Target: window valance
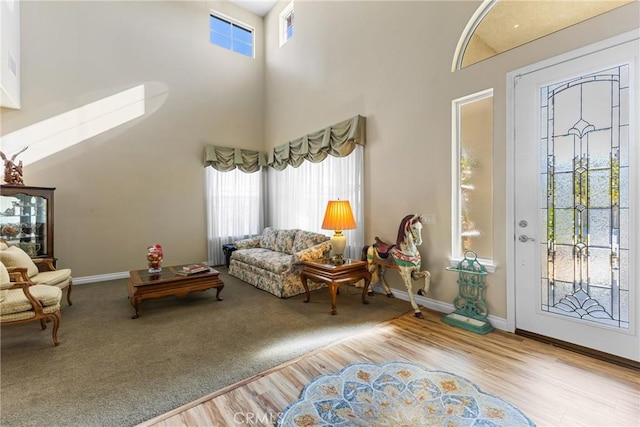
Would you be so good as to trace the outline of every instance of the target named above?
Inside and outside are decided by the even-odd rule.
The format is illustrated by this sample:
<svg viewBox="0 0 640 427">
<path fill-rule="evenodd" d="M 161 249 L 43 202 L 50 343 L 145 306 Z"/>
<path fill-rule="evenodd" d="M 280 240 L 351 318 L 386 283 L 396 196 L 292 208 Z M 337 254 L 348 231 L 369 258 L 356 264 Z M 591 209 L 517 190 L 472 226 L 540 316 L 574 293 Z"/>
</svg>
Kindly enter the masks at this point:
<svg viewBox="0 0 640 427">
<path fill-rule="evenodd" d="M 289 165 L 296 167 L 300 166 L 305 159 L 316 164 L 323 160 L 329 155 L 336 157 L 343 157 L 349 155 L 353 150 L 356 144 L 365 145 L 365 118 L 359 115 L 349 119 L 281 145 L 274 148 L 268 153 L 267 164 L 277 170 L 283 170 Z"/>
<path fill-rule="evenodd" d="M 365 129 L 365 117 L 359 115 L 352 118 L 307 135 L 271 149 L 267 154 L 255 151 L 236 148 L 219 147 L 212 145 L 205 146 L 204 160 L 205 166 L 210 166 L 221 171 L 229 171 L 237 168 L 245 172 L 256 172 L 263 166 L 269 166 L 277 170 L 283 170 L 289 165 L 296 167 L 300 166 L 305 159 L 316 164 L 323 160 L 329 155 L 336 157 L 343 157 L 349 155 L 354 149 L 356 144 L 365 145 L 366 140 Z"/>
<path fill-rule="evenodd" d="M 220 147 L 209 144 L 205 146 L 204 157 L 204 162 L 205 166 L 210 166 L 217 170 L 224 172 L 237 168 L 246 173 L 258 172 L 262 166 L 266 166 L 265 155 L 257 151 L 238 148 Z"/>
</svg>

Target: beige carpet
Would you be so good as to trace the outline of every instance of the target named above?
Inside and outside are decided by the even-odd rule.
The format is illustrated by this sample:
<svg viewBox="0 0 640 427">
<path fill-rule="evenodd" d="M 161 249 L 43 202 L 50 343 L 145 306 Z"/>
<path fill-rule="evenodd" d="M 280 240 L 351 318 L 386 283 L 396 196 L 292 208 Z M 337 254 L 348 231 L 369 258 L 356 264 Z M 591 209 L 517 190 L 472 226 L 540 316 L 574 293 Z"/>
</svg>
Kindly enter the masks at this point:
<svg viewBox="0 0 640 427">
<path fill-rule="evenodd" d="M 221 293 L 222 301 L 215 301 L 215 290 L 191 294 L 184 298 L 171 297 L 142 302 L 140 319 L 131 319 L 133 310 L 128 301 L 125 280 L 121 280 L 76 286 L 73 293 L 74 306 L 63 305 L 58 347 L 53 346 L 49 329 L 42 331 L 36 323 L 2 327 L 1 340 L 1 403 L 0 426 L 118 426 L 135 425 L 236 382 L 335 341 L 406 313 L 411 309 L 408 302 L 379 295 L 369 297 L 370 305 L 361 304 L 361 289 L 343 287 L 338 298 L 338 316 L 331 316 L 329 291 L 325 289 L 312 293 L 311 303 L 303 303 L 304 295 L 286 299 L 280 299 L 227 275 L 225 267 L 220 267 L 225 287 Z"/>
</svg>

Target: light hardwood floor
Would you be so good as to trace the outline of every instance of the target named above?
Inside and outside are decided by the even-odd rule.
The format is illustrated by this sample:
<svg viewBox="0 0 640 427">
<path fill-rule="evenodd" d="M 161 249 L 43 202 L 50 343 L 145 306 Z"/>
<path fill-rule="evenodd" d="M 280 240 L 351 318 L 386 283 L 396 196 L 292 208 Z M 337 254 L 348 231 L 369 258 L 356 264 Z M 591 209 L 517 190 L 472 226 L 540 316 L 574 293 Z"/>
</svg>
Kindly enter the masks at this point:
<svg viewBox="0 0 640 427">
<path fill-rule="evenodd" d="M 482 390 L 501 397 L 519 408 L 538 426 L 640 426 L 640 372 L 625 368 L 529 339 L 500 331 L 479 335 L 442 323 L 440 319 L 442 314 L 423 310 L 426 319 L 416 319 L 411 313 L 380 325 L 365 333 L 348 338 L 240 382 L 140 425 L 149 427 L 274 425 L 280 412 L 290 403 L 297 400 L 304 385 L 318 375 L 332 373 L 351 363 L 366 362 L 380 363 L 397 360 L 406 360 L 420 364 L 428 369 L 448 371 L 471 380 Z"/>
</svg>

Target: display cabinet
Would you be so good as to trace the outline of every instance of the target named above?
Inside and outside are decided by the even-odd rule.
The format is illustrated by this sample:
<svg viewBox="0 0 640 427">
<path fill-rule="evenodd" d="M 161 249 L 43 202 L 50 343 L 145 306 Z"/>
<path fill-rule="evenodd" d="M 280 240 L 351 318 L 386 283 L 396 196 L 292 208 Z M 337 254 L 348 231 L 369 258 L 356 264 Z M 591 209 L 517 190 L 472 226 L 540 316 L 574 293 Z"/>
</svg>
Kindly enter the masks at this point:
<svg viewBox="0 0 640 427">
<path fill-rule="evenodd" d="M 1 189 L 0 204 L 0 237 L 6 241 L 10 246 L 19 246 L 33 258 L 54 257 L 54 188 L 26 186 L 3 185 Z"/>
</svg>

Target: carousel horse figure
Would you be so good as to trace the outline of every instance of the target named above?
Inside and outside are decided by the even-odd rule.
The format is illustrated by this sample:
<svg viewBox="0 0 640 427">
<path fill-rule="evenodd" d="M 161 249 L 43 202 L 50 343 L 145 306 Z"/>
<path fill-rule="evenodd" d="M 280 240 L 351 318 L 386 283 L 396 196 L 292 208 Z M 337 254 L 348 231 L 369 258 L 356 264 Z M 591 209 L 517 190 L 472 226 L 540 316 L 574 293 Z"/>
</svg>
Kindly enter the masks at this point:
<svg viewBox="0 0 640 427">
<path fill-rule="evenodd" d="M 363 260 L 367 261 L 369 271 L 372 275 L 371 284 L 380 282 L 387 296 L 394 297 L 384 277 L 385 273 L 388 268 L 398 269 L 401 277 L 406 287 L 410 300 L 411 305 L 417 318 L 424 317 L 415 301 L 413 293 L 413 285 L 412 280 L 424 279 L 424 285 L 416 292 L 423 297 L 429 291 L 431 273 L 427 271 L 420 271 L 421 265 L 421 256 L 416 246 L 422 245 L 422 216 L 410 214 L 403 218 L 398 230 L 396 244 L 387 244 L 375 236 L 376 242 L 371 246 L 364 246 L 363 251 Z"/>
</svg>

